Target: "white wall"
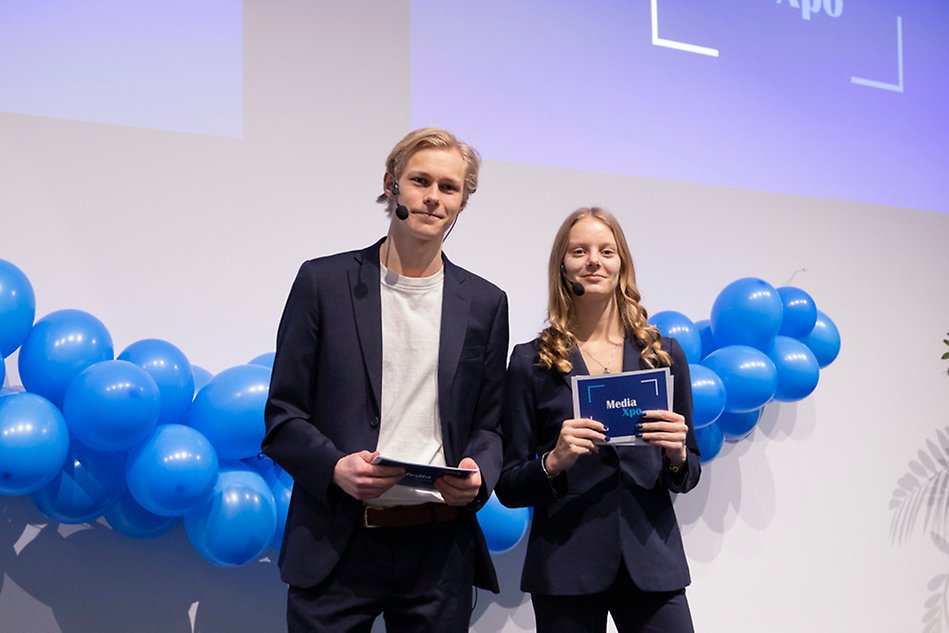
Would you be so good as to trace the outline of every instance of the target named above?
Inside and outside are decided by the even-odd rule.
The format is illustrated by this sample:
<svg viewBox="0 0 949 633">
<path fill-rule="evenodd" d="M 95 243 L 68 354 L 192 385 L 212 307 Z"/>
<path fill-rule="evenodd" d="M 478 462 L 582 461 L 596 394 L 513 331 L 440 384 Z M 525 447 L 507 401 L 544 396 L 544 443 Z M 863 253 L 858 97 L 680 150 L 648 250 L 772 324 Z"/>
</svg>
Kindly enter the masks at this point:
<svg viewBox="0 0 949 633">
<path fill-rule="evenodd" d="M 816 393 L 797 405 L 770 405 L 753 436 L 727 448 L 705 469 L 700 487 L 676 501 L 694 579 L 689 595 L 698 630 L 795 632 L 832 630 L 921 631 L 930 580 L 947 571 L 944 555 L 920 531 L 899 547 L 889 537 L 891 494 L 917 454 L 947 423 L 949 392 L 941 340 L 948 330 L 949 215 L 911 210 L 500 163 L 486 156 L 481 186 L 445 247 L 450 258 L 505 287 L 510 297 L 512 343 L 531 338 L 542 325 L 545 293 L 544 264 L 554 231 L 565 214 L 583 204 L 605 205 L 621 218 L 634 252 L 645 305 L 652 312 L 671 308 L 704 319 L 719 289 L 736 278 L 756 275 L 782 286 L 797 268 L 808 268 L 795 279 L 837 323 L 843 338 L 842 355 L 822 373 Z M 84 308 L 107 323 L 118 351 L 141 337 L 162 337 L 180 346 L 194 363 L 216 372 L 272 349 L 275 327 L 296 267 L 306 258 L 367 245 L 386 231 L 384 213 L 372 200 L 380 190 L 384 154 L 410 128 L 407 3 L 328 3 L 303 0 L 245 1 L 245 136 L 229 139 L 0 113 L 0 256 L 22 267 L 37 292 L 37 317 L 59 308 Z M 50 524 L 26 498 L 0 498 L 0 632 L 237 631 L 281 630 L 285 594 L 270 560 L 230 570 L 214 568 L 192 551 L 181 529 L 145 542 L 125 539 L 100 524 L 75 527 Z M 480 592 L 473 631 L 532 631 L 533 615 L 517 587 L 523 548 L 495 557 L 504 591 L 500 597 Z M 6 361 L 11 381 L 17 381 L 14 356 Z"/>
</svg>

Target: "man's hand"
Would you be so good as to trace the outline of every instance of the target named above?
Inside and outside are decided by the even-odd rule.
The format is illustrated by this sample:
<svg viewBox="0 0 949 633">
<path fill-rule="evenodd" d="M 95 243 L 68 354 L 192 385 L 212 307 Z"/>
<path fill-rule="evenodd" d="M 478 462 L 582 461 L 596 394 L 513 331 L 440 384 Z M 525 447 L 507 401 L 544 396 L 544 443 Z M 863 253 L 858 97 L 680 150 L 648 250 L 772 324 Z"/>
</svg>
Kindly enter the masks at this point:
<svg viewBox="0 0 949 633">
<path fill-rule="evenodd" d="M 333 482 L 351 496 L 360 500 L 367 500 L 377 498 L 396 484 L 405 476 L 405 470 L 400 467 L 374 465 L 370 462 L 379 455 L 379 451 L 371 452 L 363 450 L 343 457 L 336 463 L 333 474 Z"/>
<path fill-rule="evenodd" d="M 464 457 L 456 467 L 469 469 L 473 468 L 478 470 L 470 475 L 464 477 L 447 475 L 439 478 L 435 481 L 435 487 L 442 495 L 447 505 L 454 506 L 465 506 L 475 499 L 481 487 L 482 479 L 478 465 L 471 457 Z"/>
</svg>

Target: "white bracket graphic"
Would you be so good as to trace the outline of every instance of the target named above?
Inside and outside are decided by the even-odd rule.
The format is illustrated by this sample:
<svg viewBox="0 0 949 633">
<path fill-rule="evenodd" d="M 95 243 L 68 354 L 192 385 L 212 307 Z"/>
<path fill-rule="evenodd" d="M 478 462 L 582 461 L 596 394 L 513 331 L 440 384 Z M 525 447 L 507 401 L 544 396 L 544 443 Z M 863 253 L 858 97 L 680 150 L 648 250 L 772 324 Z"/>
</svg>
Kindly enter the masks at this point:
<svg viewBox="0 0 949 633">
<path fill-rule="evenodd" d="M 718 49 L 711 48 L 662 38 L 659 37 L 658 30 L 658 10 L 657 8 L 658 0 L 651 0 L 651 12 L 652 44 L 655 46 L 660 46 L 713 57 L 718 57 L 719 53 Z"/>
<path fill-rule="evenodd" d="M 641 384 L 652 383 L 654 383 L 655 395 L 658 396 L 659 394 L 658 379 L 646 379 L 644 380 L 640 380 Z"/>
<path fill-rule="evenodd" d="M 904 93 L 903 57 L 902 24 L 900 15 L 896 17 L 897 30 L 897 51 L 898 73 L 898 83 L 895 84 L 853 76 L 850 77 L 852 83 L 869 87 L 901 93 Z"/>
</svg>

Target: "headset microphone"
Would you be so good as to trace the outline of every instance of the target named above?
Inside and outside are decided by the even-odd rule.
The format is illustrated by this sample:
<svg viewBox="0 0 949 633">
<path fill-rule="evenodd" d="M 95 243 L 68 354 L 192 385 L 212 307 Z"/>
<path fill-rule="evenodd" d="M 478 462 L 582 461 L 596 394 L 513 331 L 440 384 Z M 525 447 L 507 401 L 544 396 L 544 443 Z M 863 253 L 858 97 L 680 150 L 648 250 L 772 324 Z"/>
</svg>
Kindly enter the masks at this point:
<svg viewBox="0 0 949 633">
<path fill-rule="evenodd" d="M 394 181 L 391 187 L 391 191 L 396 203 L 395 213 L 397 218 L 405 222 L 409 216 L 408 208 L 398 202 L 399 192 L 399 187 L 398 182 Z"/>
<path fill-rule="evenodd" d="M 570 288 L 574 295 L 578 296 L 582 296 L 585 292 L 585 288 L 579 282 L 574 280 L 572 281 L 567 277 L 565 268 L 562 263 L 560 269 L 562 277 L 567 284 Z"/>
</svg>

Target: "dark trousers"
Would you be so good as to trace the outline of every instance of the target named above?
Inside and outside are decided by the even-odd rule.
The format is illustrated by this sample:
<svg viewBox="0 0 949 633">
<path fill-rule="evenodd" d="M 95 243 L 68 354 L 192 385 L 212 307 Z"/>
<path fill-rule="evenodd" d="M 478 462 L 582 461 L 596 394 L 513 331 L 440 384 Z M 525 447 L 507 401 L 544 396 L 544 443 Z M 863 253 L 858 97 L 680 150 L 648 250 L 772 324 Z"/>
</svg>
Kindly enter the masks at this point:
<svg viewBox="0 0 949 633">
<path fill-rule="evenodd" d="M 388 632 L 467 632 L 472 606 L 474 567 L 474 545 L 469 531 L 462 520 L 414 527 L 358 528 L 338 565 L 326 580 L 312 588 L 290 587 L 288 593 L 288 633 L 369 632 L 375 619 L 382 614 Z"/>
<path fill-rule="evenodd" d="M 611 614 L 618 633 L 694 633 L 693 625 L 684 589 L 671 592 L 643 592 L 633 583 L 622 563 L 616 579 L 607 591 L 600 593 L 574 596 L 535 594 L 531 596 L 538 633 L 602 633 L 606 631 L 607 613 Z"/>
</svg>

